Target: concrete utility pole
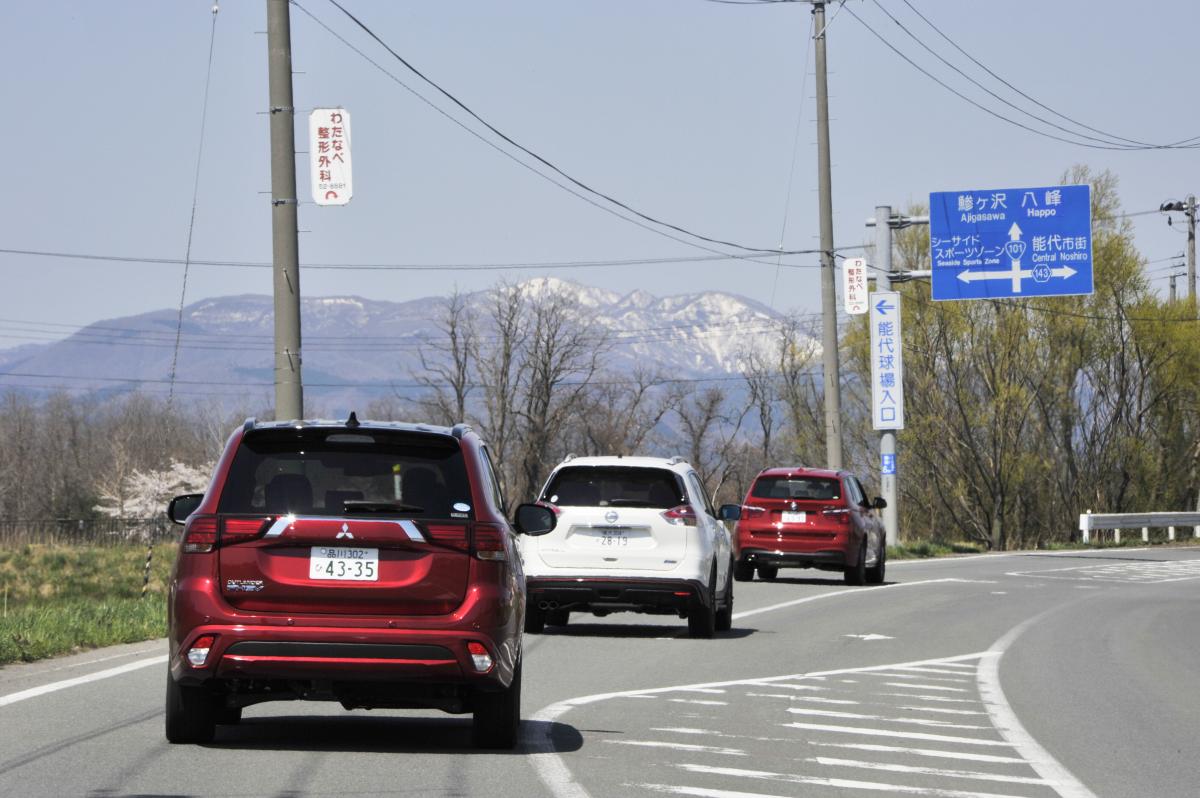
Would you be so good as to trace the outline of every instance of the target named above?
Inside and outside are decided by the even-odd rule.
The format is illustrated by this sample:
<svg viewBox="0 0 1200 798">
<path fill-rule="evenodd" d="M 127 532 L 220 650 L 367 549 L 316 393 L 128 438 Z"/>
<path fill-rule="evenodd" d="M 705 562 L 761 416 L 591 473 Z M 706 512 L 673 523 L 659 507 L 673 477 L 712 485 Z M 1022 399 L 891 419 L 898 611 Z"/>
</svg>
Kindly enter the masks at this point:
<svg viewBox="0 0 1200 798">
<path fill-rule="evenodd" d="M 1176 278 L 1179 276 L 1176 272 L 1169 275 L 1169 302 L 1173 305 L 1177 300 Z"/>
<path fill-rule="evenodd" d="M 822 350 L 823 356 L 823 381 L 827 464 L 829 468 L 839 469 L 843 466 L 840 388 L 840 370 L 838 346 L 837 307 L 833 230 L 827 84 L 825 0 L 812 0 L 815 38 L 815 72 L 817 111 L 819 210 L 820 216 L 821 282 L 823 318 Z"/>
<path fill-rule="evenodd" d="M 899 458 L 897 457 L 896 434 L 894 430 L 880 430 L 880 462 L 885 461 L 890 454 L 895 465 L 895 474 L 881 474 L 880 491 L 887 504 L 882 513 L 887 545 L 896 546 L 898 541 L 898 497 Z M 891 220 L 892 210 L 890 206 L 877 206 L 875 210 L 875 258 L 877 291 L 891 291 L 892 251 L 892 229 Z"/>
<path fill-rule="evenodd" d="M 303 404 L 297 214 L 297 202 L 289 2 L 285 0 L 267 0 L 267 38 L 268 46 L 274 294 L 274 346 L 275 420 L 303 419 Z"/>
<path fill-rule="evenodd" d="M 1195 238 L 1196 232 L 1196 199 L 1194 195 L 1187 195 L 1185 209 L 1188 221 L 1187 244 L 1188 290 L 1189 300 L 1194 304 L 1196 300 L 1197 283 Z"/>
</svg>

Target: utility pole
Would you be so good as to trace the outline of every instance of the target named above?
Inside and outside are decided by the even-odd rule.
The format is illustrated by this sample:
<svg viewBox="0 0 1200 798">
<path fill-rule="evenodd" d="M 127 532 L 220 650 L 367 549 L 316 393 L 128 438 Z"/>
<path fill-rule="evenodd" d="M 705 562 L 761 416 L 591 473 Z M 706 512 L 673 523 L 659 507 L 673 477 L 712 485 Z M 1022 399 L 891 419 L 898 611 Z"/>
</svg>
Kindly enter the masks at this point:
<svg viewBox="0 0 1200 798">
<path fill-rule="evenodd" d="M 1196 196 L 1189 194 L 1186 200 L 1185 211 L 1188 221 L 1187 244 L 1188 290 L 1189 299 L 1194 305 L 1196 301 L 1197 282 L 1195 238 L 1196 232 Z"/>
<path fill-rule="evenodd" d="M 1176 280 L 1178 273 L 1171 273 L 1169 276 L 1169 302 L 1173 305 L 1177 299 Z"/>
<path fill-rule="evenodd" d="M 881 473 L 880 484 L 881 494 L 887 503 L 882 513 L 887 545 L 894 546 L 898 544 L 898 481 L 899 459 L 897 455 L 895 430 L 880 430 L 880 463 L 886 462 L 890 454 L 894 473 Z M 875 258 L 877 291 L 891 291 L 892 253 L 892 210 L 890 206 L 877 206 L 875 210 Z"/>
<path fill-rule="evenodd" d="M 274 350 L 275 420 L 303 419 L 303 406 L 296 178 L 289 0 L 266 0 L 268 53 L 274 293 Z"/>
<path fill-rule="evenodd" d="M 823 325 L 822 343 L 824 406 L 827 459 L 828 468 L 839 469 L 843 466 L 840 389 L 840 370 L 838 346 L 837 307 L 833 231 L 827 84 L 825 0 L 812 0 L 815 41 L 815 72 L 817 111 L 818 171 L 821 262 L 821 286 Z"/>
</svg>

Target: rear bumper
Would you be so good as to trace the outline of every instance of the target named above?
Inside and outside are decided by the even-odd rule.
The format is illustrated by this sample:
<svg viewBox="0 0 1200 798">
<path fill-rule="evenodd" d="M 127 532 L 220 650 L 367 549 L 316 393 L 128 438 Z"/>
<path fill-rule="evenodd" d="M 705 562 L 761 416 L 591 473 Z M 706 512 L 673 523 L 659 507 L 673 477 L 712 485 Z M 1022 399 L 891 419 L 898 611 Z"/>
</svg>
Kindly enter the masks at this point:
<svg viewBox="0 0 1200 798">
<path fill-rule="evenodd" d="M 619 579 L 526 577 L 527 601 L 530 607 L 584 611 L 629 611 L 668 614 L 683 613 L 697 604 L 707 607 L 712 599 L 706 585 L 698 580 L 651 578 L 629 578 Z"/>
<path fill-rule="evenodd" d="M 845 551 L 840 549 L 802 552 L 798 551 L 788 551 L 751 547 L 747 547 L 740 550 L 739 562 L 755 565 L 764 565 L 778 567 L 816 568 L 826 570 L 841 570 L 845 568 L 847 560 Z"/>
</svg>

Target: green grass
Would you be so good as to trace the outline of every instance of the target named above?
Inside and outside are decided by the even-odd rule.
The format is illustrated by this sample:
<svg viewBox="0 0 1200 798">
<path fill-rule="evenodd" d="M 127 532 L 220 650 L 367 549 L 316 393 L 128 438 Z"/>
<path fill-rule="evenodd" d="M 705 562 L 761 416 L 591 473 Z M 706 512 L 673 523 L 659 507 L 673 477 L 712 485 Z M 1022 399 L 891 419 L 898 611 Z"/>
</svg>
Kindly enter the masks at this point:
<svg viewBox="0 0 1200 798">
<path fill-rule="evenodd" d="M 905 545 L 888 546 L 887 557 L 894 560 L 927 558 L 947 556 L 955 554 L 975 554 L 985 552 L 984 546 L 966 542 L 942 542 L 921 541 Z"/>
<path fill-rule="evenodd" d="M 0 549 L 0 592 L 4 605 L 0 613 L 0 664 L 39 659 L 85 649 L 162 637 L 165 633 L 165 594 L 176 550 L 173 544 L 155 546 L 146 598 L 141 598 L 146 549 L 138 546 L 108 547 L 78 547 L 27 545 Z"/>
</svg>

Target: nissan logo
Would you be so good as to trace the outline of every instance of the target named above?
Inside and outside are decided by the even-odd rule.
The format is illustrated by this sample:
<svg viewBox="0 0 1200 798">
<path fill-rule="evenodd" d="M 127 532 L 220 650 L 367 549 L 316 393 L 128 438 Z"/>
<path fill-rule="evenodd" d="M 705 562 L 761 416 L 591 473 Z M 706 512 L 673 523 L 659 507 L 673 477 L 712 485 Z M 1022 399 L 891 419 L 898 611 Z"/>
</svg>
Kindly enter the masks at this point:
<svg viewBox="0 0 1200 798">
<path fill-rule="evenodd" d="M 611 510 L 606 513 L 604 517 L 607 522 L 611 524 L 616 523 L 619 517 L 617 512 L 615 510 Z"/>
</svg>

